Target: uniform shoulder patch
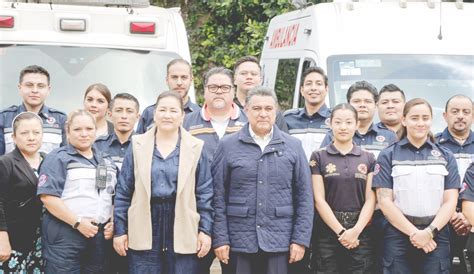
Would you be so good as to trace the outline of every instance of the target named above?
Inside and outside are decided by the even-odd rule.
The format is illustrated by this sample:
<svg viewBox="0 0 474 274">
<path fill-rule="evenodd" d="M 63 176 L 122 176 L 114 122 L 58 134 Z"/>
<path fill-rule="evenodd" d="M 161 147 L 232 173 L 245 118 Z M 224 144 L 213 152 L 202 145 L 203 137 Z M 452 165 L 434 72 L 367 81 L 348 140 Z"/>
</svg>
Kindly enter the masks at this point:
<svg viewBox="0 0 474 274">
<path fill-rule="evenodd" d="M 44 174 L 42 174 L 38 179 L 38 185 L 36 186 L 40 187 L 46 183 L 47 182 L 48 176 Z"/>
<path fill-rule="evenodd" d="M 381 168 L 380 166 L 381 165 L 377 163 L 374 168 L 373 176 L 374 174 L 374 176 L 378 174 L 379 173 Z"/>
</svg>

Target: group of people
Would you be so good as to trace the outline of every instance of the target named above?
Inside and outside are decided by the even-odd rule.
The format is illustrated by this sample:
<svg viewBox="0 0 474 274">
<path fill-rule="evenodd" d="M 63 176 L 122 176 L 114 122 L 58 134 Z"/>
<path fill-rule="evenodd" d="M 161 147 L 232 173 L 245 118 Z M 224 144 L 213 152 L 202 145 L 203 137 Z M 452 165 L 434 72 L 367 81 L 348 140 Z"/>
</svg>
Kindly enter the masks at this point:
<svg viewBox="0 0 474 274">
<path fill-rule="evenodd" d="M 453 257 L 464 258 L 463 250 L 474 251 L 474 169 L 473 100 L 458 94 L 447 101 L 444 116 L 448 127 L 434 136 L 430 131 L 433 115 L 429 102 L 419 97 L 406 101 L 404 92 L 392 83 L 378 90 L 367 81 L 359 81 L 350 86 L 346 94 L 347 102 L 330 108 L 325 104 L 328 91 L 327 75 L 320 67 L 308 67 L 302 75 L 300 90 L 305 107 L 280 112 L 274 90 L 262 86 L 262 74 L 258 59 L 248 56 L 237 60 L 233 71 L 222 67 L 211 68 L 204 76 L 204 103 L 201 107 L 190 101 L 188 94 L 193 78 L 191 65 L 183 59 L 176 59 L 168 63 L 166 81 L 170 91 L 160 92 L 155 103 L 140 113 L 139 101 L 130 93 L 120 93 L 113 96 L 107 86 L 99 83 L 90 86 L 85 90 L 83 107 L 67 115 L 44 104 L 51 90 L 49 73 L 41 66 L 31 65 L 21 71 L 18 88 L 23 103 L 0 111 L 0 155 L 0 188 L 0 272 L 9 273 L 209 273 L 212 262 L 217 258 L 224 274 L 383 273 L 449 273 Z M 380 123 L 373 122 L 377 109 Z"/>
</svg>

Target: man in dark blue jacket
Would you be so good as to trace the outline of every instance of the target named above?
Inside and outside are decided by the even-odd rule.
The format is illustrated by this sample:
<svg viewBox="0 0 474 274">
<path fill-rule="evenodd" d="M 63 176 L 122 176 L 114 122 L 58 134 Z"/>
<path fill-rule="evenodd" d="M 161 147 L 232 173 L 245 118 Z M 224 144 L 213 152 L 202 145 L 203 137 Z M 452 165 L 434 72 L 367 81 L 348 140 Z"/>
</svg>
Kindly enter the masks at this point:
<svg viewBox="0 0 474 274">
<path fill-rule="evenodd" d="M 222 263 L 228 263 L 230 250 L 233 252 L 237 274 L 287 274 L 288 263 L 293 263 L 302 259 L 311 237 L 314 207 L 309 166 L 300 141 L 274 127 L 277 108 L 277 100 L 272 89 L 257 86 L 248 92 L 245 107 L 249 122 L 240 132 L 223 137 L 220 142 L 211 168 L 215 187 L 214 205 L 215 209 L 215 219 L 213 233 L 213 245 L 216 255 Z"/>
</svg>

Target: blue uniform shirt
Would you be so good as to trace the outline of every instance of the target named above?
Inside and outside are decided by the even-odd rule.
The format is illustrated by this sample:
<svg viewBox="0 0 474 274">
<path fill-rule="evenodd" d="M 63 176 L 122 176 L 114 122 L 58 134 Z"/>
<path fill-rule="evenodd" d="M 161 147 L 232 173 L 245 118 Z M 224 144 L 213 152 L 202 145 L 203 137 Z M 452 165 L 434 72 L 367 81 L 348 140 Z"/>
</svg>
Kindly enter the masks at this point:
<svg viewBox="0 0 474 274">
<path fill-rule="evenodd" d="M 124 157 L 129 145 L 130 145 L 131 137 L 133 133 L 130 135 L 129 139 L 122 144 L 119 140 L 115 132 L 111 133 L 113 134 L 109 134 L 106 138 L 97 139 L 95 143 L 96 147 L 100 150 L 108 154 L 112 159 L 119 169 L 121 169 Z"/>
<path fill-rule="evenodd" d="M 459 175 L 462 180 L 466 171 L 469 166 L 473 163 L 474 159 L 474 135 L 472 131 L 470 132 L 469 136 L 466 141 L 462 145 L 457 142 L 449 132 L 447 127 L 443 132 L 436 134 L 436 139 L 439 144 L 449 150 L 453 153 L 455 158 L 458 165 Z"/>
<path fill-rule="evenodd" d="M 44 105 L 43 106 L 38 114 L 43 120 L 43 142 L 40 151 L 43 152 L 48 153 L 54 149 L 67 144 L 65 129 L 65 123 L 67 119 L 66 115 L 64 113 Z M 20 113 L 27 111 L 24 105 L 12 106 L 0 111 L 0 155 L 6 154 L 14 149 L 14 145 L 12 137 L 13 130 L 12 125 L 13 119 Z"/>
<path fill-rule="evenodd" d="M 465 173 L 464 179 L 463 182 L 463 189 L 464 189 L 460 194 L 460 199 L 469 201 L 474 202 L 474 163 L 472 163 L 468 168 Z"/>
<path fill-rule="evenodd" d="M 451 189 L 458 189 L 460 185 L 460 180 L 455 159 L 452 153 L 443 147 L 428 140 L 419 149 L 413 146 L 406 137 L 380 152 L 374 171 L 373 188 L 386 188 L 393 189 L 394 201 L 395 205 L 406 215 L 417 217 L 435 216 L 442 203 L 443 199 L 444 190 Z"/>
<path fill-rule="evenodd" d="M 353 142 L 362 148 L 371 152 L 375 155 L 376 159 L 381 150 L 387 147 L 397 141 L 397 137 L 394 132 L 383 127 L 377 124 L 377 125 L 372 124 L 369 128 L 366 134 L 360 134 L 357 130 L 353 138 Z M 320 147 L 325 147 L 331 143 L 333 139 L 332 131 L 329 131 L 322 142 Z"/>
<path fill-rule="evenodd" d="M 151 127 L 154 122 L 154 115 L 156 107 L 156 103 L 152 105 L 148 106 L 143 112 L 140 118 L 137 128 L 136 133 L 141 134 L 145 132 Z M 199 112 L 200 108 L 198 105 L 188 100 L 188 101 L 184 106 L 184 110 L 186 115 L 194 112 Z"/>
<path fill-rule="evenodd" d="M 114 233 L 117 237 L 128 233 L 128 211 L 134 191 L 135 181 L 133 152 L 132 148 L 133 144 L 131 144 L 126 153 L 118 180 L 117 193 L 115 199 L 114 224 Z M 213 194 L 213 189 L 212 178 L 210 170 L 210 160 L 204 149 L 201 154 L 196 171 L 196 199 L 197 211 L 200 215 L 199 230 L 209 235 L 212 235 L 212 225 L 213 221 L 212 216 L 213 211 L 211 201 Z M 174 183 L 176 188 L 179 163 L 179 148 L 175 149 L 165 160 L 163 160 L 161 166 L 157 159 L 156 147 L 153 156 L 151 181 L 152 197 L 159 197 L 163 195 L 169 196 L 170 184 Z M 154 184 L 161 181 L 162 179 L 169 181 L 161 189 Z M 168 193 L 163 192 L 168 191 Z"/>
<path fill-rule="evenodd" d="M 61 198 L 69 210 L 73 212 L 76 216 L 91 218 L 95 220 L 99 223 L 106 223 L 112 216 L 112 199 L 114 192 L 117 179 L 118 170 L 112 160 L 100 151 L 93 147 L 93 159 L 87 159 L 83 156 L 71 145 L 67 145 L 56 149 L 49 153 L 44 160 L 40 168 L 39 174 L 37 195 L 45 194 L 55 196 Z M 98 188 L 96 182 L 97 169 L 99 164 L 106 166 L 106 183 L 103 189 Z"/>
<path fill-rule="evenodd" d="M 212 160 L 212 156 L 213 156 L 217 148 L 220 139 L 213 127 L 210 116 L 206 111 L 206 106 L 204 105 L 202 109 L 198 112 L 194 112 L 186 116 L 183 125 L 184 128 L 188 131 L 195 137 L 200 139 L 204 141 L 204 148 Z M 247 118 L 246 116 L 237 105 L 233 104 L 233 112 L 229 120 L 224 136 L 238 131 L 247 123 Z"/>
<path fill-rule="evenodd" d="M 176 194 L 177 186 L 178 173 L 179 157 L 179 140 L 178 144 L 168 157 L 164 158 L 156 147 L 156 145 L 154 149 L 152 163 L 151 191 L 151 197 L 167 197 L 172 196 Z"/>
<path fill-rule="evenodd" d="M 287 124 L 289 134 L 301 140 L 307 159 L 309 159 L 313 151 L 319 148 L 329 129 L 329 121 L 331 112 L 324 103 L 319 110 L 319 111 L 310 116 L 307 112 L 305 108 L 301 108 L 289 110 L 284 113 L 284 118 Z"/>
</svg>

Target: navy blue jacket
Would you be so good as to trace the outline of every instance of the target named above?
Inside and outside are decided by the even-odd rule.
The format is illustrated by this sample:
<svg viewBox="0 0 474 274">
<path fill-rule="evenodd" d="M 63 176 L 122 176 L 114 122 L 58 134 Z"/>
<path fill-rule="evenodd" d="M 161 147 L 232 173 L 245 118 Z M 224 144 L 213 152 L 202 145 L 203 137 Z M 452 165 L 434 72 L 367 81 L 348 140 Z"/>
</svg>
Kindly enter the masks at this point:
<svg viewBox="0 0 474 274">
<path fill-rule="evenodd" d="M 213 248 L 229 244 L 232 251 L 247 253 L 255 253 L 260 249 L 269 252 L 287 252 L 291 243 L 308 246 L 311 238 L 314 208 L 310 171 L 303 149 L 299 140 L 283 132 L 274 125 L 272 139 L 262 152 L 249 133 L 248 124 L 238 132 L 223 137 L 218 146 L 211 168 L 214 181 L 214 200 L 215 214 L 213 236 Z"/>
</svg>

